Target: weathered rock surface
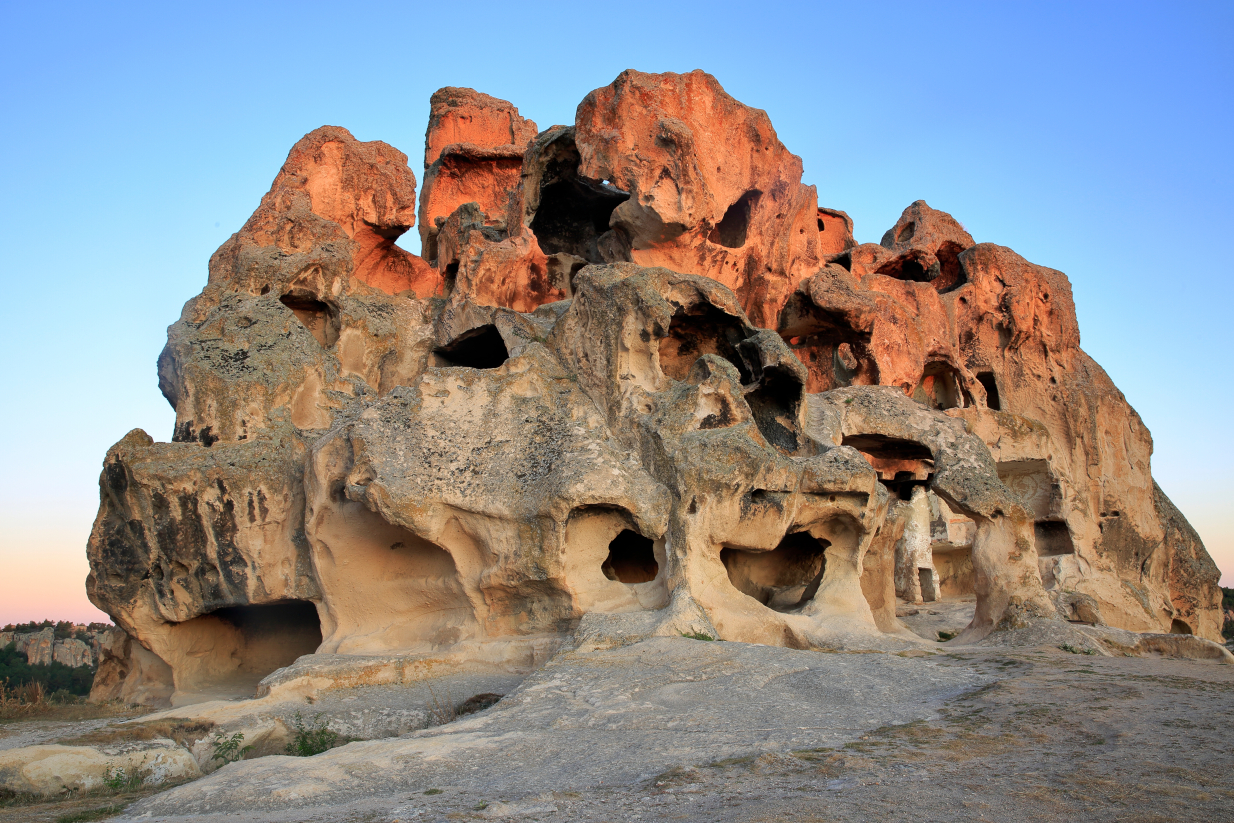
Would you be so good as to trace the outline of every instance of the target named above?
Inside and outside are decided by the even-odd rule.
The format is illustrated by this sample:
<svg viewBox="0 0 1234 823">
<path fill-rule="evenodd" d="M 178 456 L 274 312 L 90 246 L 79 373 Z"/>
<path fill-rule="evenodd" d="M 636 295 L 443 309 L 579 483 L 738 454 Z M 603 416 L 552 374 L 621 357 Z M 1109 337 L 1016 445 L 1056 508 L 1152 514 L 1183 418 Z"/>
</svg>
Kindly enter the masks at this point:
<svg viewBox="0 0 1234 823">
<path fill-rule="evenodd" d="M 31 665 L 48 665 L 54 661 L 73 668 L 97 665 L 100 647 L 106 640 L 107 633 L 94 631 L 85 626 L 76 627 L 80 636 L 70 637 L 56 637 L 54 628 L 45 628 L 38 631 L 0 631 L 0 649 L 13 642 L 17 652 L 24 654 Z"/>
<path fill-rule="evenodd" d="M 199 777 L 201 773 L 194 758 L 187 751 L 170 740 L 155 740 L 138 743 L 101 747 L 46 745 L 0 750 L 0 790 L 16 793 L 52 795 L 68 791 L 88 791 L 103 787 L 105 779 L 119 771 L 125 776 L 138 775 L 141 782 L 150 785 Z"/>
<path fill-rule="evenodd" d="M 847 214 L 823 208 L 764 112 L 737 103 L 708 74 L 625 74 L 581 103 L 574 123 L 537 133 L 509 102 L 451 88 L 433 96 L 420 214 L 425 260 L 393 245 L 415 223 L 415 178 L 398 150 L 325 126 L 298 142 L 250 221 L 211 258 L 209 282 L 170 329 L 158 375 L 178 420 L 171 444 L 134 430 L 107 453 L 90 549 L 89 595 L 120 627 L 102 661 L 97 695 L 178 704 L 255 693 L 262 678 L 306 655 L 426 655 L 526 675 L 564 643 L 595 651 L 682 633 L 802 649 L 907 650 L 933 644 L 899 622 L 896 599 L 965 598 L 974 614 L 955 643 L 998 642 L 1036 631 L 1072 638 L 1073 624 L 1136 632 L 1193 634 L 1169 653 L 1194 652 L 1220 636 L 1216 569 L 1194 532 L 1150 479 L 1150 435 L 1105 374 L 1082 350 L 1067 276 L 972 237 L 949 215 L 914 202 L 879 244 L 855 244 Z M 1161 641 L 1123 642 L 1128 653 L 1161 653 Z"/>
<path fill-rule="evenodd" d="M 989 682 L 987 677 L 972 670 L 890 655 L 830 655 L 732 643 L 709 643 L 676 638 L 657 638 L 615 650 L 558 656 L 488 712 L 392 740 L 355 743 L 311 759 L 267 758 L 230 765 L 205 780 L 169 792 L 129 809 L 128 816 L 224 813 L 240 809 L 256 816 L 279 809 L 309 812 L 316 807 L 346 803 L 377 794 L 388 797 L 447 785 L 479 793 L 573 791 L 606 785 L 628 785 L 676 767 L 754 753 L 835 746 L 881 725 L 933 718 L 941 701 Z M 380 786 L 365 776 L 380 775 Z"/>
</svg>

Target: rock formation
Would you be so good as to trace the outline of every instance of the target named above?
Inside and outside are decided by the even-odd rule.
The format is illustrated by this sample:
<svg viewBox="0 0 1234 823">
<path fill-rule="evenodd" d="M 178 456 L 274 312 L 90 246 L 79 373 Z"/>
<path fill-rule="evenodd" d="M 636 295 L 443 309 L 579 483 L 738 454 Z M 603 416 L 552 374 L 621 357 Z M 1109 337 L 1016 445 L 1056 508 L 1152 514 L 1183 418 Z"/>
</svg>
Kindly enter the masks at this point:
<svg viewBox="0 0 1234 823">
<path fill-rule="evenodd" d="M 0 649 L 13 642 L 17 652 L 24 654 L 31 665 L 47 665 L 56 661 L 72 668 L 97 665 L 101 646 L 106 643 L 111 635 L 110 631 L 98 631 L 86 626 L 74 626 L 79 637 L 57 637 L 53 628 L 44 628 L 37 631 L 0 631 Z"/>
<path fill-rule="evenodd" d="M 897 621 L 896 599 L 971 598 L 974 618 L 956 644 L 1046 620 L 1220 639 L 1218 572 L 1195 533 L 1150 478 L 1150 434 L 1103 371 L 1082 350 L 1067 276 L 972 238 L 954 218 L 916 201 L 878 243 L 857 245 L 846 213 L 822 207 L 764 112 L 739 104 L 705 73 L 651 75 L 628 71 L 580 103 L 575 124 L 537 131 L 511 104 L 462 88 L 433 95 L 419 213 L 423 258 L 393 245 L 415 222 L 415 177 L 398 150 L 325 126 L 300 140 L 251 219 L 212 256 L 207 287 L 186 305 L 159 360 L 160 387 L 177 414 L 171 444 L 134 430 L 108 452 L 100 481 L 101 507 L 89 542 L 89 597 L 123 629 L 105 648 L 95 696 L 154 702 L 250 692 L 261 678 L 305 654 L 437 654 L 530 667 L 567 640 L 588 648 L 681 633 L 799 648 L 904 649 L 928 644 Z"/>
</svg>

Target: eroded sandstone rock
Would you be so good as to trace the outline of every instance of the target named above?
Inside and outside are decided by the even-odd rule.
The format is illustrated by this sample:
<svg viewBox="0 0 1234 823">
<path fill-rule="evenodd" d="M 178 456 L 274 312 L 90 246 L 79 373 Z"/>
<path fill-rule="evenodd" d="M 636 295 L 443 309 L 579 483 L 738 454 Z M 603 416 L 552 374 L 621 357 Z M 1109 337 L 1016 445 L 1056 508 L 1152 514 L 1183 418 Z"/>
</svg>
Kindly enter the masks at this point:
<svg viewBox="0 0 1234 823">
<path fill-rule="evenodd" d="M 415 179 L 397 150 L 324 127 L 300 141 L 251 220 L 213 256 L 206 290 L 187 304 L 159 361 L 160 385 L 178 415 L 172 444 L 133 431 L 108 453 L 90 548 L 90 595 L 119 625 L 101 664 L 97 695 L 155 703 L 252 692 L 260 679 L 304 654 L 402 655 L 530 669 L 565 641 L 590 649 L 684 634 L 802 648 L 901 649 L 927 644 L 896 618 L 897 598 L 975 600 L 972 620 L 956 642 L 1049 635 L 1076 624 L 1218 637 L 1216 571 L 1195 534 L 1150 479 L 1150 435 L 1101 369 L 1082 352 L 1067 277 L 992 244 L 976 244 L 956 220 L 918 200 L 878 244 L 856 244 L 847 214 L 822 207 L 764 113 L 733 101 L 708 74 L 625 74 L 581 103 L 575 123 L 539 132 L 507 102 L 451 88 L 433 96 L 420 210 L 425 262 L 392 244 L 413 222 Z"/>
</svg>

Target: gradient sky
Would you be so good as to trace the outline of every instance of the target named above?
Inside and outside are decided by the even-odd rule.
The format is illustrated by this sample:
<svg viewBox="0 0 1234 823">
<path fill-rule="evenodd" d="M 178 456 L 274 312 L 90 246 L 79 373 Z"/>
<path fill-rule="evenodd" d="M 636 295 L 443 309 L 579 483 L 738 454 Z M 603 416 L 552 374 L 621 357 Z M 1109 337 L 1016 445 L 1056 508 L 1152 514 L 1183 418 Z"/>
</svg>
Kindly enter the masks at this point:
<svg viewBox="0 0 1234 823">
<path fill-rule="evenodd" d="M 429 95 L 443 85 L 469 86 L 511 101 L 542 128 L 572 121 L 576 103 L 625 69 L 711 72 L 737 100 L 767 110 L 783 142 L 804 159 L 805 181 L 818 185 L 820 204 L 850 212 L 859 242 L 876 242 L 909 203 L 920 198 L 957 216 L 977 240 L 1008 245 L 1032 261 L 1065 271 L 1073 283 L 1084 348 L 1105 367 L 1155 435 L 1154 476 L 1196 528 L 1234 586 L 1232 390 L 1226 373 L 1234 291 L 1230 250 L 1234 96 L 1234 3 L 827 3 L 330 4 L 4 4 L 0 12 L 1 275 L 8 370 L 0 418 L 0 621 L 101 618 L 84 597 L 85 545 L 98 503 L 97 475 L 107 448 L 135 426 L 169 440 L 175 416 L 158 391 L 155 360 L 183 304 L 204 286 L 209 255 L 252 213 L 294 142 L 321 124 L 345 126 L 360 140 L 382 139 L 406 152 L 419 179 Z M 403 242 L 418 252 L 415 230 Z"/>
</svg>

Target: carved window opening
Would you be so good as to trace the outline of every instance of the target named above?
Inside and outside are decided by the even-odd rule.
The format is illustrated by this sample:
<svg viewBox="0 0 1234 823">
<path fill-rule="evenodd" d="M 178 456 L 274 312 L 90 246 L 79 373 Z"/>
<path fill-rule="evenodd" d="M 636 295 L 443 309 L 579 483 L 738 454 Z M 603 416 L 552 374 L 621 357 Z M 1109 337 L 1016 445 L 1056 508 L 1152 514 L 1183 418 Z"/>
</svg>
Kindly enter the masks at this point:
<svg viewBox="0 0 1234 823">
<path fill-rule="evenodd" d="M 652 540 L 629 529 L 624 529 L 609 543 L 609 553 L 601 568 L 607 579 L 627 584 L 647 583 L 655 580 L 659 572 L 659 566 L 654 555 L 654 544 Z"/>
<path fill-rule="evenodd" d="M 721 550 L 720 557 L 732 584 L 737 590 L 776 611 L 787 612 L 799 609 L 815 597 L 824 575 L 826 563 L 825 551 L 830 543 L 818 539 L 806 532 L 795 532 L 787 535 L 773 551 L 759 551 L 726 547 Z"/>
<path fill-rule="evenodd" d="M 728 208 L 720 221 L 709 234 L 709 241 L 730 248 L 740 248 L 746 244 L 748 233 L 753 211 L 761 196 L 760 190 L 751 190 L 744 194 Z"/>
<path fill-rule="evenodd" d="M 1039 521 L 1034 524 L 1034 530 L 1038 557 L 1046 557 L 1066 555 L 1075 553 L 1074 545 L 1066 522 L 1050 521 Z"/>
<path fill-rule="evenodd" d="M 280 297 L 280 302 L 292 311 L 301 324 L 308 330 L 323 348 L 331 348 L 337 342 L 340 332 L 340 323 L 339 312 L 337 308 L 321 300 L 311 291 L 301 288 L 292 288 Z"/>
<path fill-rule="evenodd" d="M 461 335 L 445 347 L 440 348 L 435 352 L 444 367 L 464 367 L 478 369 L 494 369 L 505 363 L 509 356 L 504 340 L 495 326 L 488 324 L 469 331 Z"/>
<path fill-rule="evenodd" d="M 716 354 L 732 363 L 740 371 L 742 384 L 750 383 L 751 375 L 736 347 L 745 339 L 745 332 L 739 320 L 707 302 L 687 309 L 679 309 L 671 319 L 668 335 L 659 341 L 659 357 L 661 369 L 671 379 L 685 381 L 695 361 L 705 354 Z"/>
<path fill-rule="evenodd" d="M 922 378 L 913 395 L 914 399 L 932 409 L 944 410 L 965 407 L 963 391 L 957 371 L 946 362 L 932 362 L 925 367 Z"/>
<path fill-rule="evenodd" d="M 935 254 L 939 265 L 939 274 L 931 283 L 940 293 L 951 292 L 968 282 L 958 256 L 964 251 L 963 247 L 952 241 L 944 241 L 939 247 Z"/>
<path fill-rule="evenodd" d="M 790 453 L 795 452 L 799 445 L 795 412 L 801 399 L 802 387 L 797 381 L 777 370 L 765 369 L 757 386 L 745 394 L 745 399 L 750 407 L 757 427 L 765 439 L 773 446 L 783 452 Z"/>
<path fill-rule="evenodd" d="M 989 409 L 997 411 L 1001 410 L 1001 404 L 999 391 L 995 374 L 991 371 L 984 371 L 976 373 L 976 377 L 986 391 L 986 404 Z"/>
</svg>

